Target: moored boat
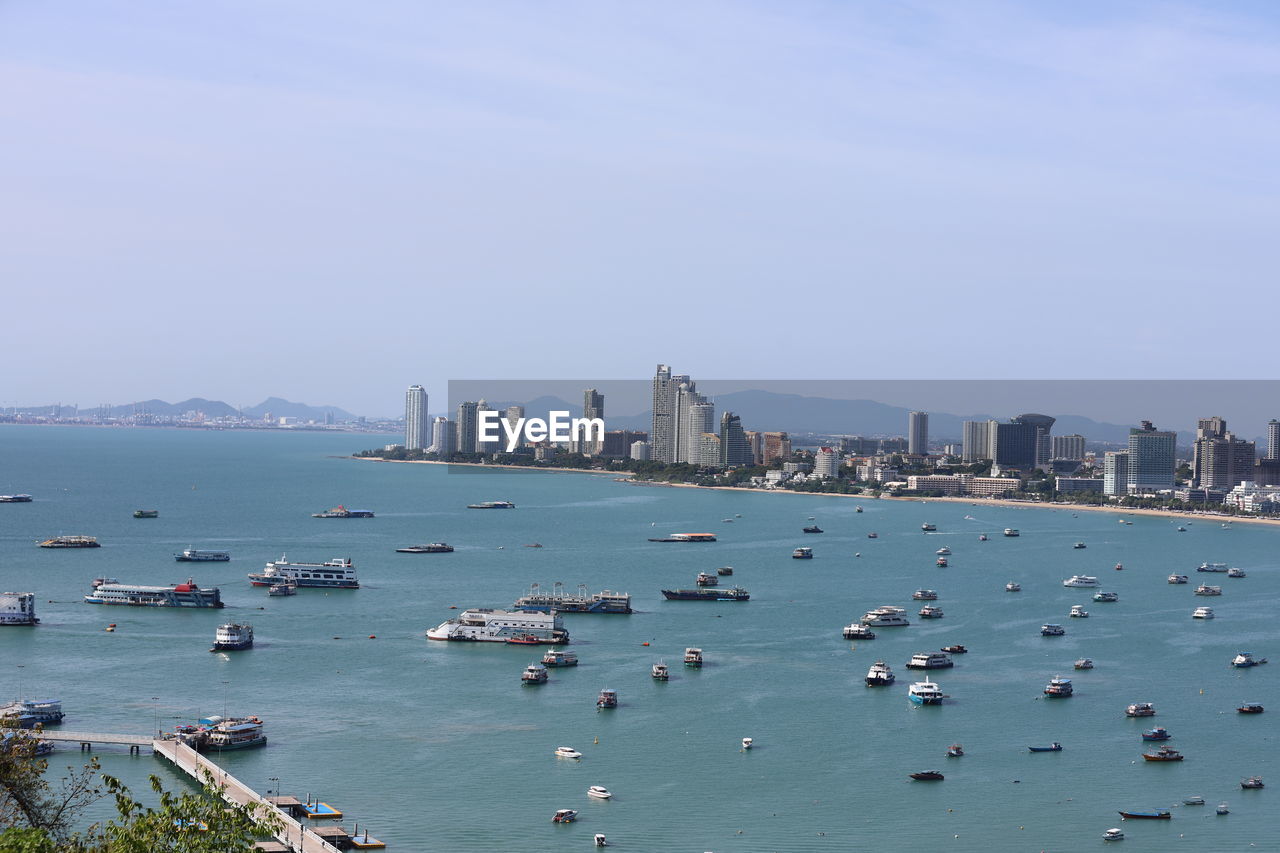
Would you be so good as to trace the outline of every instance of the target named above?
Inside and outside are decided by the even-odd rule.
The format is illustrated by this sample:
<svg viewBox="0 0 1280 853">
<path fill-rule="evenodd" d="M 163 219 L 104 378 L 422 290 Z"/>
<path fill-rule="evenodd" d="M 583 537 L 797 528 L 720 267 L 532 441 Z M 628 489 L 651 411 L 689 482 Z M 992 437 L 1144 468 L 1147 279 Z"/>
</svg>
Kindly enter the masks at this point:
<svg viewBox="0 0 1280 853">
<path fill-rule="evenodd" d="M 159 514 L 158 510 L 144 510 L 140 509 L 133 512 L 133 517 L 137 519 L 141 519 L 158 518 Z"/>
<path fill-rule="evenodd" d="M 223 751 L 259 747 L 267 743 L 263 722 L 255 716 L 240 718 L 228 718 L 214 717 L 201 721 L 209 727 L 203 731 L 204 736 L 197 747 L 202 751 Z"/>
<path fill-rule="evenodd" d="M 570 823 L 575 822 L 578 814 L 577 810 L 571 809 L 561 809 L 556 811 L 551 820 L 556 823 Z"/>
<path fill-rule="evenodd" d="M 610 799 L 612 796 L 611 792 L 603 786 L 594 785 L 587 788 L 587 796 L 596 799 Z"/>
<path fill-rule="evenodd" d="M 954 666 L 954 662 L 949 655 L 940 652 L 936 653 L 915 653 L 906 665 L 907 669 L 935 669 L 950 668 Z"/>
<path fill-rule="evenodd" d="M 1099 586 L 1098 578 L 1094 576 L 1080 575 L 1073 575 L 1072 577 L 1064 580 L 1062 584 L 1064 587 L 1075 588 L 1090 588 Z"/>
<path fill-rule="evenodd" d="M 1195 595 L 1200 596 L 1219 596 L 1223 593 L 1221 587 L 1207 584 L 1201 584 L 1194 592 Z"/>
<path fill-rule="evenodd" d="M 252 648 L 254 640 L 254 634 L 252 625 L 245 623 L 227 623 L 217 627 L 214 644 L 210 650 L 215 652 L 219 651 L 242 650 Z"/>
<path fill-rule="evenodd" d="M 799 547 L 793 550 L 791 557 L 794 559 L 813 559 L 813 553 L 812 548 L 806 547 Z"/>
<path fill-rule="evenodd" d="M 1146 702 L 1131 703 L 1125 710 L 1125 715 L 1129 717 L 1147 717 L 1154 716 L 1156 712 L 1152 703 Z"/>
<path fill-rule="evenodd" d="M 719 579 L 718 575 L 705 572 L 700 572 L 697 576 L 695 582 L 697 586 L 717 586 L 719 583 Z"/>
<path fill-rule="evenodd" d="M 1197 568 L 1197 572 L 1212 573 L 1227 573 L 1230 567 L 1226 563 L 1218 562 L 1204 562 Z"/>
<path fill-rule="evenodd" d="M 548 681 L 549 675 L 546 666 L 540 663 L 531 663 L 525 669 L 521 676 L 522 685 L 534 685 L 543 684 Z"/>
<path fill-rule="evenodd" d="M 941 651 L 951 654 L 964 654 L 968 653 L 967 647 L 961 644 L 954 644 L 952 645 L 941 647 Z"/>
<path fill-rule="evenodd" d="M 34 593 L 28 592 L 2 592 L 0 596 L 0 625 L 18 626 L 23 625 L 29 626 L 38 624 L 40 620 L 35 614 L 34 599 Z"/>
<path fill-rule="evenodd" d="M 851 640 L 875 640 L 876 634 L 866 626 L 859 623 L 853 623 L 843 628 L 843 638 Z"/>
<path fill-rule="evenodd" d="M 1100 591 L 1094 594 L 1093 599 L 1095 602 L 1110 603 L 1118 601 L 1118 594 L 1114 592 L 1106 592 Z"/>
<path fill-rule="evenodd" d="M 936 683 L 927 681 L 916 682 L 910 685 L 908 693 L 909 700 L 915 704 L 922 705 L 941 705 L 945 697 Z"/>
<path fill-rule="evenodd" d="M 279 559 L 267 563 L 263 571 L 246 575 L 253 586 L 270 586 L 281 581 L 292 580 L 298 587 L 354 589 L 359 588 L 359 581 L 352 560 L 348 558 L 336 558 L 320 563 L 290 562 L 285 555 Z"/>
<path fill-rule="evenodd" d="M 1163 741 L 1171 738 L 1171 734 L 1167 730 L 1162 727 L 1156 727 L 1143 732 L 1141 736 L 1144 741 Z"/>
<path fill-rule="evenodd" d="M 685 649 L 683 661 L 685 666 L 693 668 L 701 668 L 703 664 L 703 652 L 701 648 L 690 647 Z"/>
<path fill-rule="evenodd" d="M 547 667 L 566 667 L 575 666 L 579 663 L 576 653 L 568 651 L 554 650 L 548 650 L 544 655 L 540 663 Z"/>
<path fill-rule="evenodd" d="M 949 563 L 946 557 L 941 556 L 936 559 L 935 564 L 938 567 L 948 567 Z"/>
<path fill-rule="evenodd" d="M 1094 668 L 1094 662 L 1089 658 L 1082 658 L 1074 661 L 1074 668 L 1077 670 L 1088 670 Z"/>
<path fill-rule="evenodd" d="M 1232 666 L 1239 668 L 1247 668 L 1267 663 L 1267 658 L 1256 659 L 1251 652 L 1242 651 L 1238 653 L 1232 661 Z"/>
<path fill-rule="evenodd" d="M 1071 680 L 1063 677 L 1053 677 L 1043 690 L 1044 695 L 1051 697 L 1068 697 L 1073 695 L 1073 686 Z"/>
<path fill-rule="evenodd" d="M 28 729 L 38 724 L 47 726 L 60 724 L 65 717 L 60 700 L 17 700 L 4 706 L 0 706 L 0 719 L 13 723 L 19 728 Z"/>
<path fill-rule="evenodd" d="M 583 756 L 580 752 L 571 747 L 565 746 L 559 746 L 555 751 L 555 756 L 559 758 L 575 759 L 579 759 Z"/>
<path fill-rule="evenodd" d="M 618 704 L 617 692 L 611 689 L 602 689 L 596 703 L 597 709 L 607 709 L 616 708 Z"/>
<path fill-rule="evenodd" d="M 1010 582 L 1005 585 L 1005 590 L 1008 592 L 1020 592 L 1022 588 L 1020 584 L 1016 582 Z"/>
<path fill-rule="evenodd" d="M 893 684 L 896 678 L 891 669 L 884 661 L 875 661 L 864 678 L 867 686 L 887 686 Z"/>
<path fill-rule="evenodd" d="M 944 611 L 939 607 L 931 605 L 925 605 L 917 614 L 924 619 L 936 619 L 945 617 Z"/>
<path fill-rule="evenodd" d="M 588 593 L 586 584 L 579 584 L 576 593 L 569 593 L 564 590 L 562 582 L 555 582 L 550 593 L 542 590 L 539 584 L 533 584 L 529 592 L 514 601 L 513 610 L 568 613 L 627 614 L 632 612 L 630 593 L 615 592 L 607 589 L 597 593 Z"/>
<path fill-rule="evenodd" d="M 964 754 L 964 750 L 961 744 L 956 743 L 949 746 L 946 751 L 947 757 L 962 757 Z"/>
<path fill-rule="evenodd" d="M 1124 819 L 1153 819 L 1166 820 L 1171 819 L 1171 814 L 1169 810 L 1165 809 L 1153 809 L 1155 810 L 1132 811 L 1126 811 L 1122 810 L 1118 812 Z"/>
<path fill-rule="evenodd" d="M 1202 606 L 1195 609 L 1192 614 L 1192 618 L 1205 620 L 1215 618 L 1215 614 L 1212 607 Z"/>
<path fill-rule="evenodd" d="M 366 510 L 348 510 L 343 504 L 326 511 L 312 514 L 312 518 L 370 518 L 374 517 L 374 512 Z"/>
<path fill-rule="evenodd" d="M 1251 776 L 1241 781 L 1240 785 L 1242 789 L 1261 789 L 1265 787 L 1265 785 L 1261 776 Z"/>
<path fill-rule="evenodd" d="M 1236 709 L 1238 713 L 1247 714 L 1256 714 L 1264 712 L 1264 705 L 1257 703 L 1244 703 Z"/>
<path fill-rule="evenodd" d="M 218 587 L 200 588 L 191 577 L 186 582 L 167 586 L 146 586 L 120 583 L 110 578 L 101 583 L 95 581 L 93 591 L 84 596 L 84 602 L 94 604 L 133 606 L 162 607 L 223 608 L 223 604 Z"/>
<path fill-rule="evenodd" d="M 1226 573 L 1227 578 L 1245 578 L 1247 575 L 1245 571 L 1239 568 L 1232 567 Z"/>
<path fill-rule="evenodd" d="M 1084 609 L 1083 605 L 1073 605 L 1069 613 L 1069 617 L 1074 618 L 1088 618 L 1089 614 L 1087 610 Z"/>
<path fill-rule="evenodd" d="M 721 567 L 716 569 L 717 575 L 722 576 L 731 576 L 735 573 L 733 567 L 729 566 Z"/>
<path fill-rule="evenodd" d="M 1184 756 L 1177 750 L 1170 746 L 1164 745 L 1159 748 L 1155 753 L 1143 753 L 1142 756 L 1145 761 L 1152 762 L 1172 762 L 1184 760 Z"/>
<path fill-rule="evenodd" d="M 1046 624 L 1041 627 L 1040 632 L 1042 636 L 1060 636 L 1065 635 L 1066 632 L 1063 626 L 1055 624 Z"/>
<path fill-rule="evenodd" d="M 926 601 L 938 600 L 938 595 L 936 591 L 929 589 L 919 589 L 912 594 L 912 598 L 915 600 Z"/>
<path fill-rule="evenodd" d="M 1058 742 L 1053 742 L 1049 745 L 1045 746 L 1028 746 L 1028 750 L 1031 752 L 1058 752 L 1063 750 L 1062 745 Z"/>
<path fill-rule="evenodd" d="M 293 579 L 275 582 L 269 586 L 267 591 L 269 596 L 278 597 L 297 595 L 297 584 Z"/>
<path fill-rule="evenodd" d="M 1118 828 L 1110 828 L 1104 832 L 1103 839 L 1105 841 L 1112 841 L 1123 840 L 1124 834 L 1122 830 Z"/>
<path fill-rule="evenodd" d="M 180 553 L 174 555 L 176 561 L 181 562 L 221 562 L 230 561 L 230 552 L 218 550 L 204 550 L 191 548 L 187 548 Z"/>
<path fill-rule="evenodd" d="M 824 532 L 819 526 L 815 525 L 811 525 L 804 527 L 802 532 L 808 534 L 820 534 Z"/>
<path fill-rule="evenodd" d="M 501 500 L 496 501 L 485 501 L 480 503 L 467 505 L 467 509 L 506 509 L 515 508 L 515 504 L 509 501 Z"/>
<path fill-rule="evenodd" d="M 564 629 L 561 617 L 555 613 L 548 614 L 532 611 L 509 611 L 486 608 L 472 608 L 428 631 L 425 636 L 430 640 L 493 642 L 509 643 L 513 640 L 519 640 L 523 644 L 564 644 L 569 642 L 569 633 Z"/>
<path fill-rule="evenodd" d="M 894 606 L 882 606 L 865 613 L 860 620 L 862 624 L 868 627 L 906 627 L 910 624 L 905 615 L 906 611 L 902 608 Z"/>
<path fill-rule="evenodd" d="M 666 664 L 660 662 L 652 665 L 651 670 L 651 677 L 656 680 L 665 681 L 669 680 L 669 670 Z"/>
<path fill-rule="evenodd" d="M 1188 576 L 1174 573 L 1168 576 L 1167 580 L 1169 584 L 1187 584 L 1189 580 Z"/>
</svg>

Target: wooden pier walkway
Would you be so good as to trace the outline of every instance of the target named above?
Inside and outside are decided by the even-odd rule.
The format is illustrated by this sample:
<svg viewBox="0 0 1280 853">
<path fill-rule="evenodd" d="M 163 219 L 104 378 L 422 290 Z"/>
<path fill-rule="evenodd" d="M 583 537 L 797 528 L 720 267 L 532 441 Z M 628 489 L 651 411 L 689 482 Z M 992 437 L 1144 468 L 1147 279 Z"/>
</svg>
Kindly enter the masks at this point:
<svg viewBox="0 0 1280 853">
<path fill-rule="evenodd" d="M 225 786 L 224 795 L 226 799 L 237 804 L 257 803 L 263 807 L 263 813 L 272 815 L 282 822 L 282 828 L 276 837 L 295 853 L 340 853 L 339 848 L 326 841 L 302 823 L 279 810 L 265 798 L 193 749 L 175 740 L 149 740 L 154 753 L 166 759 L 179 769 L 199 782 L 203 782 L 201 770 L 206 771 L 212 778 L 214 783 Z"/>
<path fill-rule="evenodd" d="M 141 747 L 153 745 L 153 739 L 148 736 L 95 732 L 83 732 L 56 730 L 42 730 L 37 737 L 41 740 L 79 743 L 82 751 L 92 748 L 93 744 L 127 745 L 132 753 L 140 753 Z"/>
</svg>

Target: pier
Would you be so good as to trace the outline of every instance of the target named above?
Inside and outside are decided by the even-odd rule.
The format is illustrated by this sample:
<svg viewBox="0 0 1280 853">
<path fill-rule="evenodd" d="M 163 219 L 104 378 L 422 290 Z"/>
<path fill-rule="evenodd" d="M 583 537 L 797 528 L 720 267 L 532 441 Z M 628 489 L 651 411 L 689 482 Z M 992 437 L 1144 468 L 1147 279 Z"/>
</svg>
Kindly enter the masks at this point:
<svg viewBox="0 0 1280 853">
<path fill-rule="evenodd" d="M 154 742 L 150 736 L 107 733 L 97 732 L 84 732 L 43 730 L 38 733 L 38 739 L 47 741 L 79 743 L 82 752 L 91 750 L 94 744 L 105 745 L 117 745 L 128 746 L 131 754 L 140 754 L 141 747 L 148 746 L 153 746 Z"/>
</svg>

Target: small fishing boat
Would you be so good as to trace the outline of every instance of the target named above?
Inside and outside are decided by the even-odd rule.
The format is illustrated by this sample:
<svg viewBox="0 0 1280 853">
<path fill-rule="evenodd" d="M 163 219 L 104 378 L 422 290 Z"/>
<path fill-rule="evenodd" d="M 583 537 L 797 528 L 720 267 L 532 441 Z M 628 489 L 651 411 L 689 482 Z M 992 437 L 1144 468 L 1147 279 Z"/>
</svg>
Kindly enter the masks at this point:
<svg viewBox="0 0 1280 853">
<path fill-rule="evenodd" d="M 1191 806 L 1198 805 L 1205 805 L 1205 799 L 1201 796 L 1191 796 L 1183 799 L 1183 804 Z"/>
<path fill-rule="evenodd" d="M 580 759 L 583 754 L 571 747 L 565 746 L 560 746 L 555 751 L 555 756 L 559 758 L 576 759 Z"/>
<path fill-rule="evenodd" d="M 570 823 L 576 821 L 578 813 L 575 809 L 561 809 L 556 811 L 552 819 L 556 823 Z"/>
<path fill-rule="evenodd" d="M 910 778 L 917 781 L 940 781 L 944 780 L 943 774 L 935 770 L 910 773 Z"/>
<path fill-rule="evenodd" d="M 594 785 L 587 788 L 587 796 L 596 799 L 610 799 L 612 796 L 611 792 L 603 786 Z"/>
<path fill-rule="evenodd" d="M 749 737 L 744 737 L 741 742 L 743 750 L 749 750 L 753 748 L 753 738 Z"/>
<path fill-rule="evenodd" d="M 1074 669 L 1079 670 L 1088 670 L 1094 668 L 1094 662 L 1088 658 L 1084 658 L 1074 661 Z"/>
<path fill-rule="evenodd" d="M 1244 703 L 1236 709 L 1238 713 L 1247 714 L 1256 714 L 1263 713 L 1265 707 L 1261 704 L 1255 703 Z"/>
<path fill-rule="evenodd" d="M 824 532 L 819 526 L 815 525 L 810 525 L 803 528 L 803 533 L 810 534 L 820 534 Z"/>
<path fill-rule="evenodd" d="M 602 689 L 596 703 L 598 709 L 609 709 L 616 708 L 618 704 L 617 692 L 610 689 Z"/>
<path fill-rule="evenodd" d="M 1169 810 L 1165 809 L 1154 809 L 1156 810 L 1136 811 L 1119 811 L 1119 814 L 1126 819 L 1149 819 L 1166 820 L 1171 819 L 1171 814 Z"/>
<path fill-rule="evenodd" d="M 1142 757 L 1145 761 L 1152 762 L 1172 762 L 1185 760 L 1183 754 L 1172 747 L 1166 745 L 1161 747 L 1154 753 L 1143 753 Z"/>
<path fill-rule="evenodd" d="M 1116 841 L 1124 839 L 1124 834 L 1122 830 L 1118 828 L 1113 828 L 1106 830 L 1103 836 L 1103 841 Z"/>
<path fill-rule="evenodd" d="M 716 569 L 717 574 L 721 576 L 731 576 L 735 573 L 733 567 L 725 566 L 727 567 L 721 567 Z"/>
<path fill-rule="evenodd" d="M 1215 809 L 1216 814 L 1221 816 L 1229 814 L 1229 808 L 1227 802 L 1221 802 Z"/>
<path fill-rule="evenodd" d="M 938 567 L 948 567 L 949 563 L 946 557 L 938 557 L 934 564 Z"/>
<path fill-rule="evenodd" d="M 1153 705 L 1147 702 L 1132 703 L 1126 708 L 1125 715 L 1129 717 L 1147 717 L 1154 716 L 1156 712 Z"/>
<path fill-rule="evenodd" d="M 942 647 L 941 651 L 953 654 L 963 654 L 968 653 L 968 649 L 964 645 L 958 644 L 953 644 L 953 645 Z"/>
<path fill-rule="evenodd" d="M 964 750 L 961 744 L 953 744 L 947 748 L 946 753 L 947 757 L 960 757 L 964 755 Z"/>
<path fill-rule="evenodd" d="M 1161 741 L 1169 739 L 1171 735 L 1167 730 L 1162 727 L 1156 727 L 1143 732 L 1141 736 L 1144 741 Z"/>
<path fill-rule="evenodd" d="M 1063 749 L 1062 745 L 1056 741 L 1047 746 L 1028 746 L 1029 752 L 1055 752 L 1062 751 Z"/>
<path fill-rule="evenodd" d="M 665 663 L 654 663 L 651 668 L 651 676 L 656 680 L 665 681 L 669 680 L 669 670 Z"/>
<path fill-rule="evenodd" d="M 793 551 L 791 555 L 793 559 L 813 559 L 813 554 L 812 549 L 807 547 L 798 547 Z"/>
<path fill-rule="evenodd" d="M 1022 588 L 1020 584 L 1015 582 L 1010 582 L 1005 585 L 1005 590 L 1008 592 L 1020 592 Z"/>
<path fill-rule="evenodd" d="M 1251 776 L 1241 781 L 1240 785 L 1242 789 L 1261 789 L 1265 787 L 1262 777 L 1258 776 Z"/>
</svg>

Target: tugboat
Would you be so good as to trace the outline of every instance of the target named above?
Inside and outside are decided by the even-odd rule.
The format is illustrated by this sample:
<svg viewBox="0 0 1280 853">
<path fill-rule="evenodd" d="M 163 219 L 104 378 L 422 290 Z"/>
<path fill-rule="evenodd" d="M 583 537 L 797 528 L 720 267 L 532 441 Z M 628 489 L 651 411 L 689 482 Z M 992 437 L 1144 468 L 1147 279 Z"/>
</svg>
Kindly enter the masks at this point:
<svg viewBox="0 0 1280 853">
<path fill-rule="evenodd" d="M 869 686 L 885 686 L 892 685 L 896 679 L 890 667 L 883 661 L 876 661 L 870 668 L 865 678 L 865 683 Z"/>
<path fill-rule="evenodd" d="M 600 693 L 596 704 L 598 709 L 609 709 L 616 708 L 618 703 L 617 692 L 610 689 L 603 689 Z"/>
<path fill-rule="evenodd" d="M 228 623 L 217 627 L 214 644 L 210 650 L 211 652 L 248 649 L 253 647 L 254 634 L 252 626 L 247 623 Z"/>
<path fill-rule="evenodd" d="M 652 665 L 651 670 L 651 675 L 655 680 L 666 681 L 669 679 L 669 670 L 666 664 L 660 662 Z"/>
<path fill-rule="evenodd" d="M 526 667 L 521 676 L 522 685 L 535 685 L 547 683 L 549 677 L 547 668 L 540 663 L 532 663 Z"/>
</svg>

